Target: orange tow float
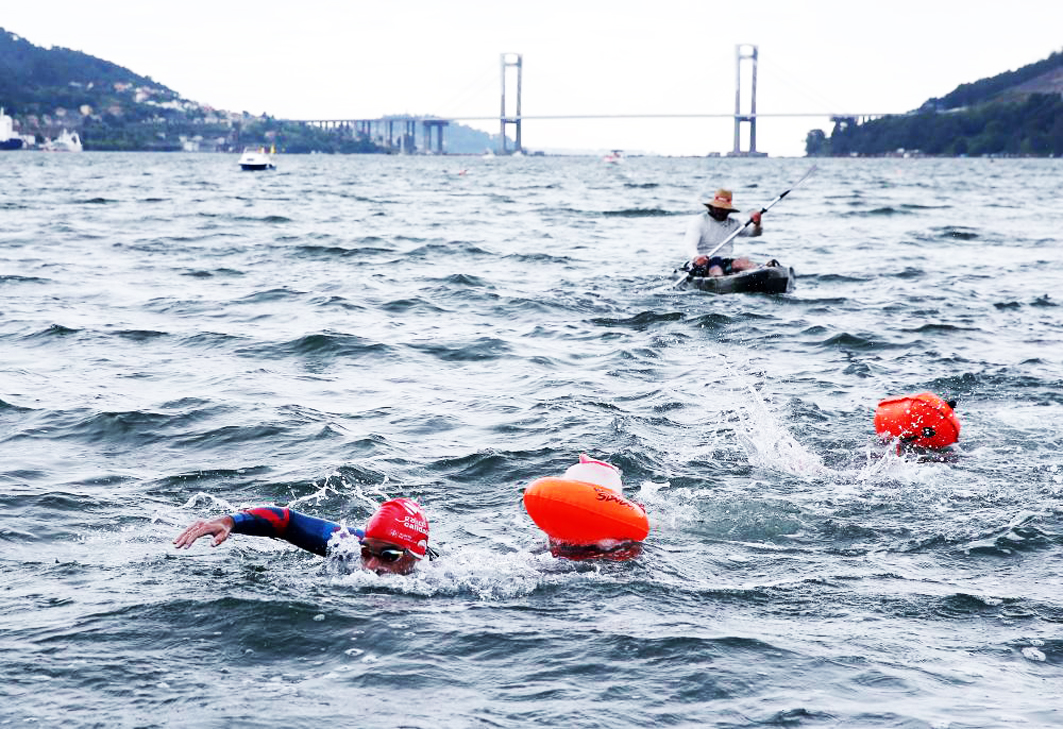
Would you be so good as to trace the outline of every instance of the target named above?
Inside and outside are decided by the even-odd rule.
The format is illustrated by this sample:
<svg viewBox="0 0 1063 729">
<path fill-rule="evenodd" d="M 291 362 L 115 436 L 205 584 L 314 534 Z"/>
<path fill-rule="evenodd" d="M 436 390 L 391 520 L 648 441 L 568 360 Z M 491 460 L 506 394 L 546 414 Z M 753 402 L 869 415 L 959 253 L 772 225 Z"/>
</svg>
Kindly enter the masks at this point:
<svg viewBox="0 0 1063 729">
<path fill-rule="evenodd" d="M 878 404 L 874 420 L 875 431 L 884 439 L 899 438 L 902 444 L 925 448 L 940 449 L 958 442 L 961 424 L 953 409 L 954 403 L 945 401 L 929 391 L 915 395 L 885 399 Z"/>
<path fill-rule="evenodd" d="M 524 492 L 523 500 L 526 510 L 534 522 L 550 537 L 552 545 L 583 547 L 599 546 L 610 548 L 622 543 L 641 542 L 649 534 L 649 523 L 644 507 L 623 497 L 619 470 L 610 464 L 594 460 L 581 453 L 579 463 L 569 468 L 563 478 L 545 477 L 532 482 Z"/>
</svg>

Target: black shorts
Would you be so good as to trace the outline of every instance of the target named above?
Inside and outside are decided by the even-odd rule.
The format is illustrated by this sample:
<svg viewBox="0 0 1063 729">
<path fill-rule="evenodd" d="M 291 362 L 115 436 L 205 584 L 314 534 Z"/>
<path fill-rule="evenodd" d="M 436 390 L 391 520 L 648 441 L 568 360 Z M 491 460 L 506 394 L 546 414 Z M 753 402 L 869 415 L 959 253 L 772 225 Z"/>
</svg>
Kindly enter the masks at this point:
<svg viewBox="0 0 1063 729">
<path fill-rule="evenodd" d="M 709 258 L 706 264 L 700 266 L 692 265 L 690 273 L 695 276 L 708 276 L 711 268 L 718 265 L 722 270 L 724 275 L 729 275 L 733 273 L 732 266 L 733 258 L 729 258 L 714 256 Z"/>
</svg>

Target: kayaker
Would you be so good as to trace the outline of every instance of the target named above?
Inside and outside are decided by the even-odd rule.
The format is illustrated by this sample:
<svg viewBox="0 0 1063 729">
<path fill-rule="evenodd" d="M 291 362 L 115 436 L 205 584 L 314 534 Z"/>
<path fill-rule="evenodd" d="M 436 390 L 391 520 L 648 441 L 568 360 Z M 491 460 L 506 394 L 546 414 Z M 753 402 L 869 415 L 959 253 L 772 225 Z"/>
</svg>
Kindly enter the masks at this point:
<svg viewBox="0 0 1063 729">
<path fill-rule="evenodd" d="M 728 216 L 733 212 L 737 212 L 738 208 L 734 207 L 732 192 L 721 187 L 713 196 L 703 203 L 707 209 L 692 220 L 687 230 L 685 244 L 690 260 L 687 266 L 692 275 L 722 276 L 754 268 L 758 265 L 746 257 L 732 258 L 733 243 L 729 242 L 713 254 L 711 259 L 707 254 L 742 226 L 740 222 Z M 758 210 L 750 215 L 751 225 L 745 226 L 738 235 L 760 236 L 763 231 L 761 224 L 761 214 Z"/>
<path fill-rule="evenodd" d="M 409 574 L 426 554 L 431 558 L 435 553 L 428 548 L 429 525 L 422 508 L 415 502 L 405 497 L 384 502 L 366 523 L 364 530 L 347 528 L 337 523 L 317 518 L 284 507 L 259 507 L 205 521 L 197 521 L 186 528 L 173 542 L 177 548 L 189 548 L 200 537 L 214 535 L 212 546 L 221 545 L 232 533 L 277 538 L 321 556 L 327 556 L 331 540 L 352 537 L 359 540 L 361 547 L 361 567 L 379 574 Z"/>
</svg>

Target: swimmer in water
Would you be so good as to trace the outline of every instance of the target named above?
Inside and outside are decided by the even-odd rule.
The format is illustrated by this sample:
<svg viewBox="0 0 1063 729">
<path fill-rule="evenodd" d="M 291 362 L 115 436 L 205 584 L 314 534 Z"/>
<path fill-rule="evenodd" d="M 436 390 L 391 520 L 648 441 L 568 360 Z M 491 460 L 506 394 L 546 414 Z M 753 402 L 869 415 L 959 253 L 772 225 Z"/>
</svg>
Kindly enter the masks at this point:
<svg viewBox="0 0 1063 729">
<path fill-rule="evenodd" d="M 575 561 L 602 559 L 614 561 L 624 561 L 636 558 L 642 554 L 642 544 L 638 542 L 623 541 L 609 546 L 597 545 L 577 545 L 569 544 L 549 537 L 549 546 L 552 556 Z M 578 463 L 568 468 L 564 475 L 565 479 L 591 483 L 608 489 L 621 496 L 623 495 L 622 476 L 620 469 L 612 464 L 591 458 L 581 452 Z"/>
<path fill-rule="evenodd" d="M 364 530 L 346 528 L 337 523 L 317 518 L 284 507 L 259 507 L 207 521 L 197 521 L 186 528 L 173 542 L 178 549 L 191 547 L 202 536 L 213 535 L 212 546 L 216 547 L 228 539 L 232 533 L 281 539 L 320 556 L 326 556 L 329 544 L 334 536 L 357 538 L 361 545 L 361 563 L 363 568 L 378 574 L 409 574 L 427 554 L 431 560 L 436 554 L 428 547 L 429 525 L 422 509 L 416 502 L 406 498 L 398 498 L 383 503 L 366 523 Z"/>
</svg>

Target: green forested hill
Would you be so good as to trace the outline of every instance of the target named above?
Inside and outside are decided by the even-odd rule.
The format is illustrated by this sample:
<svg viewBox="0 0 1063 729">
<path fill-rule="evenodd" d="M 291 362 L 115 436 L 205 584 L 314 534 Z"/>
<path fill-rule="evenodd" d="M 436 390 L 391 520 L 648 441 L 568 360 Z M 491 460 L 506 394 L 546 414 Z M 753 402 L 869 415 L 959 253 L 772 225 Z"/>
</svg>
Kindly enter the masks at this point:
<svg viewBox="0 0 1063 729">
<path fill-rule="evenodd" d="M 928 100 L 917 110 L 908 114 L 883 117 L 860 123 L 853 119 L 837 119 L 829 137 L 819 130 L 812 130 L 806 139 L 806 153 L 811 156 L 887 155 L 901 152 L 953 156 L 1018 155 L 1063 156 L 1063 54 L 1057 51 L 1044 60 L 988 78 L 961 85 L 945 96 Z"/>
<path fill-rule="evenodd" d="M 1063 72 L 1063 52 L 1055 52 L 1046 59 L 1028 65 L 1016 70 L 1003 73 L 971 83 L 962 84 L 944 97 L 929 99 L 921 110 L 951 110 L 1024 95 L 1032 92 L 1049 93 L 1060 93 L 1063 89 L 1058 78 Z"/>
<path fill-rule="evenodd" d="M 208 149 L 224 148 L 237 143 L 239 134 L 234 134 L 234 120 L 227 114 L 182 98 L 174 90 L 118 65 L 75 50 L 39 47 L 14 33 L 0 28 L 0 104 L 14 120 L 18 134 L 35 136 L 38 142 L 57 136 L 64 129 L 77 130 L 87 150 L 177 150 L 205 141 Z M 246 140 L 248 144 L 260 144 L 266 141 L 252 135 Z M 237 132 L 241 118 L 236 117 Z"/>
<path fill-rule="evenodd" d="M 0 27 L 0 106 L 14 119 L 17 133 L 35 136 L 38 142 L 57 136 L 64 129 L 77 130 L 87 150 L 169 151 L 194 148 L 203 151 L 232 151 L 247 146 L 275 146 L 278 152 L 366 153 L 391 151 L 374 141 L 350 132 L 343 134 L 276 119 L 214 109 L 186 99 L 170 88 L 115 64 L 69 48 L 41 48 Z M 497 145 L 497 137 L 453 123 L 445 134 L 448 152 L 480 153 Z"/>
<path fill-rule="evenodd" d="M 0 98 L 9 111 L 19 114 L 46 114 L 58 107 L 76 109 L 82 105 L 116 98 L 115 87 L 150 88 L 160 99 L 169 100 L 179 98 L 175 92 L 147 77 L 138 75 L 122 67 L 81 52 L 63 48 L 43 49 L 14 34 L 0 28 Z"/>
</svg>

